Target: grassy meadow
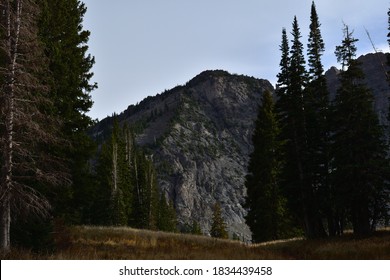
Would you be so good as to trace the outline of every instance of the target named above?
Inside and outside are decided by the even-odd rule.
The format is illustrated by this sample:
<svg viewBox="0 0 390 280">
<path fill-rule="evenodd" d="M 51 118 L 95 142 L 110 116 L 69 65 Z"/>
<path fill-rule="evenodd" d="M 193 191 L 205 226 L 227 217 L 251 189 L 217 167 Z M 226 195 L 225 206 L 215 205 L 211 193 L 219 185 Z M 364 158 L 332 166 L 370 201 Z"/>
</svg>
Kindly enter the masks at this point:
<svg viewBox="0 0 390 280">
<path fill-rule="evenodd" d="M 115 228 L 82 226 L 65 229 L 55 234 L 56 251 L 38 254 L 27 250 L 14 249 L 9 253 L 1 255 L 1 259 L 38 259 L 71 260 L 104 260 L 139 259 L 143 260 L 154 259 L 204 260 L 223 259 L 270 259 L 274 260 L 283 259 L 363 259 L 390 259 L 390 230 L 379 231 L 369 238 L 358 239 L 351 235 L 341 237 L 319 240 L 311 240 L 295 239 L 247 245 L 241 242 L 217 239 L 204 236 L 199 236 L 169 233 L 148 231 L 122 227 Z"/>
</svg>

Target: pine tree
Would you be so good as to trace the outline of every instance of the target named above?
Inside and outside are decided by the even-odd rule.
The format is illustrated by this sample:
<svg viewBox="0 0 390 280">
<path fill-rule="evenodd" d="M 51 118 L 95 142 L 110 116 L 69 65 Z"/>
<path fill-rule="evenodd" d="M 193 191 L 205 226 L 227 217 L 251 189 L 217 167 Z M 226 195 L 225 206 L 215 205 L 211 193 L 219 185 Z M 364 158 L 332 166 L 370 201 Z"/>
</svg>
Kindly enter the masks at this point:
<svg viewBox="0 0 390 280">
<path fill-rule="evenodd" d="M 388 10 L 388 30 L 389 32 L 387 36 L 388 39 L 387 39 L 389 47 L 390 49 L 390 7 Z"/>
<path fill-rule="evenodd" d="M 211 227 L 210 234 L 212 237 L 226 239 L 228 238 L 228 234 L 226 229 L 226 225 L 222 217 L 221 211 L 221 207 L 219 203 L 216 203 L 214 206 L 212 219 L 212 223 Z"/>
<path fill-rule="evenodd" d="M 37 17 L 40 11 L 35 1 L 26 0 L 22 1 L 18 0 L 12 1 L 1 1 L 0 30 L 1 37 L 0 44 L 2 61 L 1 70 L 2 82 L 0 94 L 1 98 L 0 113 L 0 149 L 2 153 L 0 157 L 1 162 L 0 185 L 1 214 L 0 225 L 0 248 L 8 251 L 10 247 L 10 236 L 11 216 L 14 218 L 23 211 L 28 214 L 32 212 L 41 215 L 47 214 L 50 205 L 47 199 L 38 191 L 41 186 L 53 186 L 68 183 L 69 179 L 63 160 L 45 147 L 49 146 L 56 147 L 64 143 L 58 136 L 58 132 L 63 125 L 58 115 L 52 113 L 52 100 L 48 92 L 47 81 L 43 78 L 47 76 L 46 66 L 47 62 L 38 37 Z"/>
<path fill-rule="evenodd" d="M 191 230 L 190 233 L 194 235 L 203 235 L 202 229 L 201 228 L 199 224 L 200 223 L 198 223 L 195 221 L 194 220 L 191 226 Z"/>
<path fill-rule="evenodd" d="M 306 163 L 308 176 L 312 191 L 312 203 L 311 212 L 317 216 L 313 218 L 316 224 L 316 235 L 325 235 L 322 229 L 323 227 L 321 220 L 325 214 L 328 222 L 328 231 L 330 235 L 335 235 L 336 231 L 334 223 L 334 218 L 331 186 L 329 180 L 329 132 L 329 94 L 321 57 L 325 50 L 325 46 L 321 35 L 319 19 L 314 1 L 312 2 L 311 13 L 311 20 L 308 47 L 308 64 L 309 82 L 305 90 L 305 108 L 306 120 L 307 142 L 307 152 Z"/>
<path fill-rule="evenodd" d="M 177 228 L 176 212 L 174 208 L 173 204 L 170 200 L 167 204 L 167 200 L 164 194 L 161 194 L 159 202 L 158 210 L 157 217 L 158 215 L 157 222 L 157 229 L 161 231 L 172 232 L 176 232 L 177 230 L 176 226 Z"/>
<path fill-rule="evenodd" d="M 262 98 L 262 105 L 260 106 L 258 116 L 256 121 L 255 130 L 252 140 L 254 146 L 254 150 L 250 157 L 247 175 L 245 185 L 247 189 L 246 206 L 248 210 L 246 221 L 252 232 L 252 241 L 257 242 L 280 239 L 287 236 L 288 226 L 286 199 L 281 195 L 280 186 L 281 174 L 283 163 L 282 147 L 283 143 L 280 139 L 280 130 L 275 110 L 271 92 L 265 91 Z"/>
<path fill-rule="evenodd" d="M 313 0 L 311 8 L 311 19 L 310 30 L 308 48 L 308 55 L 309 75 L 310 81 L 318 80 L 323 78 L 324 74 L 324 69 L 322 64 L 321 57 L 325 49 L 325 45 L 321 35 L 320 26 L 321 26 L 314 1 Z"/>
<path fill-rule="evenodd" d="M 294 19 L 292 35 L 293 35 L 292 44 L 290 52 L 289 75 L 289 83 L 287 91 L 288 101 L 285 108 L 279 108 L 287 116 L 283 124 L 285 137 L 288 142 L 287 147 L 288 164 L 293 164 L 290 167 L 292 172 L 289 174 L 296 178 L 291 178 L 291 183 L 297 186 L 297 193 L 301 193 L 304 188 L 305 183 L 304 156 L 306 141 L 306 123 L 304 112 L 305 105 L 304 102 L 304 90 L 306 86 L 306 77 L 305 62 L 303 52 L 303 46 L 300 41 L 301 35 L 297 20 L 296 16 Z"/>
<path fill-rule="evenodd" d="M 346 25 L 344 31 L 344 38 L 341 45 L 336 47 L 336 57 L 343 67 L 340 80 L 341 85 L 337 92 L 334 105 L 333 167 L 333 181 L 336 189 L 338 210 L 346 213 L 353 226 L 354 233 L 358 235 L 368 235 L 374 229 L 379 218 L 387 211 L 389 186 L 389 163 L 386 157 L 386 147 L 384 143 L 383 129 L 379 124 L 378 118 L 373 109 L 373 97 L 371 93 L 363 83 L 364 75 L 359 64 L 355 59 L 357 49 L 355 45 L 357 41 Z"/>
<path fill-rule="evenodd" d="M 85 4 L 77 0 L 37 0 L 42 11 L 39 18 L 39 36 L 48 59 L 47 66 L 50 72 L 47 77 L 50 88 L 50 94 L 54 105 L 52 109 L 52 113 L 60 116 L 65 123 L 58 135 L 68 144 L 54 148 L 58 156 L 66 158 L 71 172 L 73 184 L 67 191 L 55 194 L 52 200 L 55 207 L 55 215 L 66 217 L 67 222 L 86 223 L 90 222 L 91 217 L 91 205 L 89 195 L 93 190 L 95 183 L 90 173 L 89 161 L 95 152 L 95 147 L 86 131 L 93 121 L 86 114 L 91 108 L 93 103 L 91 99 L 90 93 L 97 85 L 89 82 L 93 75 L 91 71 L 95 59 L 88 54 L 88 43 L 90 32 L 83 29 L 83 18 L 86 12 Z"/>
<path fill-rule="evenodd" d="M 277 84 L 277 92 L 279 99 L 279 103 L 288 103 L 288 97 L 289 97 L 287 93 L 290 83 L 290 70 L 289 72 L 290 66 L 290 59 L 289 54 L 290 50 L 288 41 L 287 32 L 285 28 L 283 28 L 282 31 L 282 42 L 280 46 L 280 50 L 282 54 L 281 60 L 279 65 L 280 67 L 280 71 L 278 75 L 277 76 L 278 79 Z M 285 107 L 288 105 L 286 104 L 285 104 L 281 107 Z"/>
</svg>

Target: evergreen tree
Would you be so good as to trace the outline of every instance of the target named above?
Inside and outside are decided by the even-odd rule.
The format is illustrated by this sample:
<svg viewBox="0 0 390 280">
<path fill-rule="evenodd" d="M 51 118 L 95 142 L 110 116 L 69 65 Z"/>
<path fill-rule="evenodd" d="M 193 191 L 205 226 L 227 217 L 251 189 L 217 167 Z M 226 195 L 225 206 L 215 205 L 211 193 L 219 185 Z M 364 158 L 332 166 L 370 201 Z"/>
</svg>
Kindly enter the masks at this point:
<svg viewBox="0 0 390 280">
<path fill-rule="evenodd" d="M 56 215 L 64 217 L 68 222 L 85 223 L 91 222 L 91 200 L 87 198 L 93 190 L 95 183 L 90 173 L 89 161 L 93 155 L 95 147 L 92 141 L 86 134 L 86 130 L 92 123 L 91 118 L 86 115 L 93 103 L 91 99 L 90 92 L 96 88 L 96 84 L 90 84 L 93 74 L 91 70 L 95 59 L 88 54 L 88 43 L 90 32 L 83 29 L 83 18 L 86 12 L 85 4 L 77 0 L 38 0 L 37 2 L 41 8 L 41 13 L 39 19 L 39 35 L 43 45 L 45 53 L 48 58 L 47 65 L 50 72 L 47 78 L 50 89 L 50 95 L 53 101 L 52 113 L 61 116 L 64 125 L 58 134 L 68 144 L 54 149 L 59 156 L 67 159 L 68 167 L 71 172 L 73 184 L 67 192 L 62 192 L 51 195 Z"/>
<path fill-rule="evenodd" d="M 293 165 L 288 167 L 292 172 L 288 175 L 292 176 L 289 181 L 297 186 L 295 193 L 302 193 L 305 184 L 304 163 L 304 154 L 306 142 L 306 127 L 304 111 L 304 90 L 306 86 L 306 77 L 305 62 L 303 52 L 303 46 L 300 40 L 301 36 L 300 31 L 296 17 L 294 18 L 292 36 L 293 34 L 292 44 L 290 52 L 289 75 L 289 83 L 287 91 L 288 98 L 286 104 L 281 104 L 287 107 L 279 109 L 286 115 L 283 125 L 285 138 L 287 141 L 287 153 L 288 159 L 287 163 Z"/>
<path fill-rule="evenodd" d="M 277 84 L 277 92 L 279 99 L 279 104 L 286 103 L 288 103 L 288 97 L 289 97 L 287 93 L 290 83 L 290 70 L 289 72 L 290 66 L 290 59 L 289 54 L 290 50 L 288 41 L 287 32 L 285 28 L 283 28 L 282 31 L 282 42 L 280 46 L 280 50 L 282 54 L 281 59 L 279 66 L 280 66 L 280 71 L 278 75 L 277 76 L 278 79 Z M 283 108 L 287 106 L 287 104 L 283 104 Z"/>
<path fill-rule="evenodd" d="M 388 10 L 388 30 L 389 32 L 387 36 L 388 39 L 387 39 L 389 47 L 390 49 L 390 7 Z"/>
<path fill-rule="evenodd" d="M 52 186 L 65 184 L 70 181 L 62 159 L 54 154 L 52 150 L 46 149 L 47 146 L 56 147 L 64 143 L 58 135 L 58 131 L 62 126 L 62 119 L 57 115 L 52 113 L 53 107 L 51 97 L 48 93 L 46 79 L 47 71 L 45 67 L 47 62 L 38 37 L 37 18 L 40 10 L 34 1 L 27 0 L 23 1 L 18 0 L 12 1 L 1 1 L 0 30 L 1 37 L 0 43 L 2 63 L 0 70 L 2 83 L 0 89 L 1 102 L 0 107 L 0 158 L 1 162 L 0 179 L 0 248 L 10 250 L 10 237 L 11 215 L 14 219 L 18 214 L 47 214 L 50 204 L 40 191 L 41 186 Z M 20 220 L 22 215 L 18 215 Z"/>
<path fill-rule="evenodd" d="M 326 216 L 328 223 L 328 231 L 330 235 L 335 235 L 336 231 L 334 223 L 334 216 L 332 204 L 333 197 L 331 187 L 329 180 L 329 132 L 329 94 L 321 58 L 325 48 L 320 29 L 319 19 L 314 1 L 312 2 L 311 13 L 311 20 L 308 47 L 308 64 L 309 82 L 305 90 L 305 108 L 306 120 L 307 142 L 307 155 L 306 160 L 307 172 L 312 191 L 312 204 L 311 211 L 317 216 L 313 218 L 316 224 L 316 235 L 324 235 L 322 221 L 322 216 Z"/>
<path fill-rule="evenodd" d="M 211 227 L 210 234 L 212 237 L 226 239 L 228 238 L 228 234 L 226 230 L 226 225 L 222 217 L 220 204 L 216 203 L 214 206 L 212 219 L 212 223 Z"/>
<path fill-rule="evenodd" d="M 198 223 L 195 221 L 193 221 L 191 228 L 191 234 L 196 235 L 203 235 L 202 229 L 201 228 L 199 224 L 200 223 Z"/>
<path fill-rule="evenodd" d="M 322 64 L 321 57 L 325 49 L 325 45 L 321 35 L 320 26 L 321 26 L 314 1 L 313 0 L 311 8 L 311 14 L 310 21 L 311 19 L 310 30 L 308 48 L 308 57 L 309 75 L 310 81 L 318 80 L 323 78 L 324 74 L 324 69 Z"/>
<path fill-rule="evenodd" d="M 262 98 L 262 105 L 260 106 L 258 116 L 256 121 L 255 130 L 252 140 L 254 146 L 254 150 L 250 157 L 247 175 L 245 185 L 247 189 L 246 206 L 248 210 L 246 221 L 252 232 L 252 240 L 255 242 L 280 239 L 288 235 L 287 220 L 286 200 L 282 195 L 280 189 L 281 172 L 283 164 L 282 147 L 283 143 L 280 139 L 280 129 L 278 123 L 271 92 L 265 91 Z"/>
<path fill-rule="evenodd" d="M 389 163 L 386 157 L 386 147 L 384 143 L 383 129 L 379 124 L 378 118 L 373 109 L 373 97 L 371 93 L 363 83 L 364 75 L 359 64 L 355 59 L 357 39 L 353 38 L 348 26 L 344 26 L 344 38 L 341 45 L 336 47 L 336 57 L 343 67 L 340 80 L 341 85 L 337 92 L 334 104 L 333 169 L 333 180 L 336 190 L 338 211 L 346 213 L 353 226 L 354 233 L 360 235 L 367 235 L 374 229 L 380 217 L 387 213 L 389 200 L 388 194 L 389 190 Z"/>
<path fill-rule="evenodd" d="M 173 205 L 174 204 L 170 201 L 168 204 L 164 194 L 161 194 L 158 208 L 157 229 L 161 231 L 172 232 L 176 232 L 177 230 L 176 226 L 177 228 L 176 212 Z"/>
</svg>

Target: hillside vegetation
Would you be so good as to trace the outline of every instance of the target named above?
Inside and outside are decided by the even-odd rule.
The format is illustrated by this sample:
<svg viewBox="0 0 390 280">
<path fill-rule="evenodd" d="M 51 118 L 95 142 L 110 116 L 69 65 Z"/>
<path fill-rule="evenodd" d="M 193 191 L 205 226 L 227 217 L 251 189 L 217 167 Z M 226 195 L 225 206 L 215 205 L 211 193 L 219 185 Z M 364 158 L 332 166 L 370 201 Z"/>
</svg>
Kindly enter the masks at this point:
<svg viewBox="0 0 390 280">
<path fill-rule="evenodd" d="M 202 260 L 227 259 L 235 259 L 239 260 L 250 259 L 270 259 L 274 260 L 307 259 L 390 259 L 390 229 L 379 231 L 370 238 L 362 239 L 357 239 L 348 234 L 339 238 L 312 240 L 304 240 L 299 238 L 256 244 L 247 244 L 237 241 L 224 240 L 201 236 L 148 231 L 122 227 L 91 227 L 83 226 L 62 230 L 56 234 L 56 250 L 52 253 L 43 253 L 37 254 L 30 251 L 15 249 L 6 255 L 2 255 L 0 259 L 59 259 L 67 260 L 76 259 L 85 260 L 156 259 Z"/>
</svg>

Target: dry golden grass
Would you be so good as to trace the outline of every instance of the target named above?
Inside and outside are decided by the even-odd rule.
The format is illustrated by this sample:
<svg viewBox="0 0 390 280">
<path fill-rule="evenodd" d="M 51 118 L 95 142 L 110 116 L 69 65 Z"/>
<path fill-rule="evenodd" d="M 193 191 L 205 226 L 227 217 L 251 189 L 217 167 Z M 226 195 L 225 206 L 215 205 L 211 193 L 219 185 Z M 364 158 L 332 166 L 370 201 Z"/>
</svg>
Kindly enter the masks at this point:
<svg viewBox="0 0 390 280">
<path fill-rule="evenodd" d="M 310 240 L 296 239 L 251 245 L 247 245 L 238 241 L 221 240 L 208 237 L 138 230 L 124 227 L 115 228 L 82 226 L 72 228 L 56 237 L 57 249 L 55 253 L 35 254 L 29 251 L 19 250 L 14 250 L 0 258 L 4 259 L 45 259 L 102 260 L 106 259 L 113 260 L 125 259 L 130 260 L 135 259 L 140 260 L 157 259 L 202 260 L 225 259 L 390 259 L 390 231 L 382 231 L 369 238 L 363 239 L 356 239 L 351 235 L 339 238 L 319 240 Z"/>
<path fill-rule="evenodd" d="M 315 240 L 297 240 L 289 242 L 284 242 L 267 245 L 263 247 L 277 254 L 279 253 L 283 255 L 287 258 L 298 259 L 309 259 L 314 260 L 318 259 L 323 260 L 339 260 L 343 259 L 356 260 L 390 260 L 390 229 L 377 231 L 373 236 L 365 238 L 356 238 L 351 233 L 341 237 Z"/>
</svg>

